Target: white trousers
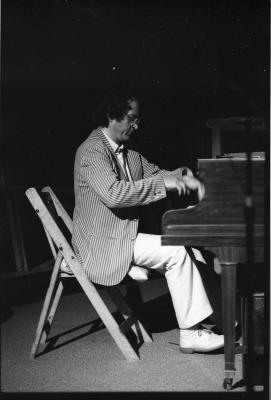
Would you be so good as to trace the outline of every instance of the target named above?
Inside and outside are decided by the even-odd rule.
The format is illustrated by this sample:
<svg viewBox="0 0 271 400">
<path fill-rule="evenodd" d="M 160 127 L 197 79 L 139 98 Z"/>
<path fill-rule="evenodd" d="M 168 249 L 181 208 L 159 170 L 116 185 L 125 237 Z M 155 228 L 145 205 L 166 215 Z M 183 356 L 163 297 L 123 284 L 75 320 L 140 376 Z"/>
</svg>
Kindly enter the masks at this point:
<svg viewBox="0 0 271 400">
<path fill-rule="evenodd" d="M 184 246 L 161 246 L 161 235 L 145 234 L 139 233 L 135 242 L 133 261 L 131 262 L 135 265 L 157 270 L 165 276 L 173 304 L 179 327 L 183 329 L 191 327 L 211 315 L 213 311 L 209 301 L 200 275 L 195 263 L 196 260 L 206 263 L 198 249 L 192 249 L 195 256 L 195 260 L 191 259 Z"/>
</svg>

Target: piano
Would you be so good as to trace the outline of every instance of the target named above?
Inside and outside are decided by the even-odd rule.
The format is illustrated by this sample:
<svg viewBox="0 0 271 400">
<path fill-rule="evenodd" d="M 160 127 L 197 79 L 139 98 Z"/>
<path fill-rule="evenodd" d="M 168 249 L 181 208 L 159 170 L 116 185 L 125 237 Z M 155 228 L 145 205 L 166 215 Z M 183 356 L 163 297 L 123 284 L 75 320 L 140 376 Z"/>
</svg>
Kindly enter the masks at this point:
<svg viewBox="0 0 271 400">
<path fill-rule="evenodd" d="M 165 212 L 162 217 L 162 245 L 202 246 L 216 255 L 219 260 L 221 268 L 223 322 L 223 331 L 225 339 L 224 352 L 225 368 L 223 386 L 226 390 L 231 390 L 235 371 L 235 332 L 236 300 L 236 274 L 239 263 L 264 262 L 264 195 L 265 187 L 264 168 L 265 160 L 260 156 L 251 157 L 247 163 L 246 156 L 240 154 L 236 157 L 226 156 L 219 159 L 198 159 L 198 175 L 205 185 L 205 195 L 201 202 L 184 209 L 173 209 Z"/>
</svg>

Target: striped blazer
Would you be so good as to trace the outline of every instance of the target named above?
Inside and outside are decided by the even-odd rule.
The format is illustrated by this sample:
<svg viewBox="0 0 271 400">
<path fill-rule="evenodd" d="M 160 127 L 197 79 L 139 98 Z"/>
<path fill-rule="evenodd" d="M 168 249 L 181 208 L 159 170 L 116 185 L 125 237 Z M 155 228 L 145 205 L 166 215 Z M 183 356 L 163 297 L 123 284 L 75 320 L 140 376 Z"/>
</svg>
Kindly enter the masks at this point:
<svg viewBox="0 0 271 400">
<path fill-rule="evenodd" d="M 166 197 L 166 191 L 162 176 L 169 173 L 169 171 L 161 170 L 154 164 L 149 163 L 142 155 L 132 150 L 127 150 L 127 160 L 133 181 L 126 179 L 113 150 L 100 128 L 92 132 L 89 136 L 77 149 L 74 168 L 74 178 L 75 206 L 73 218 L 73 229 L 72 242 L 75 252 L 92 282 L 108 286 L 114 285 L 120 282 L 128 272 L 133 256 L 134 242 L 137 236 L 139 217 L 139 207 L 155 202 Z"/>
</svg>

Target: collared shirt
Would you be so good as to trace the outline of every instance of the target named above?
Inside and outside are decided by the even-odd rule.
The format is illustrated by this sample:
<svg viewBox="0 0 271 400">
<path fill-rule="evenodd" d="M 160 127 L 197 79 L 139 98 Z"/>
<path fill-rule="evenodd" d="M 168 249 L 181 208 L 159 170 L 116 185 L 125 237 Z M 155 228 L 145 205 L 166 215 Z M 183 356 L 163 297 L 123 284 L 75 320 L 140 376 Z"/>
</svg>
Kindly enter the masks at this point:
<svg viewBox="0 0 271 400">
<path fill-rule="evenodd" d="M 102 128 L 102 131 L 112 148 L 123 170 L 125 174 L 131 182 L 132 180 L 132 179 L 128 164 L 126 158 L 125 156 L 124 158 L 123 151 L 124 146 L 123 144 L 119 146 L 119 145 L 112 140 L 104 131 Z"/>
</svg>

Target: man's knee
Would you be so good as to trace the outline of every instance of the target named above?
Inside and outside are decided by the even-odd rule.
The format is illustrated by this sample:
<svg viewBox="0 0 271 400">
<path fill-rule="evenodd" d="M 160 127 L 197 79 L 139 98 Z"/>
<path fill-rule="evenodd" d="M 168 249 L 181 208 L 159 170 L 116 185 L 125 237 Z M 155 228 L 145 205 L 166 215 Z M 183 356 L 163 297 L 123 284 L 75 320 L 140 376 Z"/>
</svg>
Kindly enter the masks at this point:
<svg viewBox="0 0 271 400">
<path fill-rule="evenodd" d="M 166 265 L 166 270 L 168 271 L 174 268 L 181 268 L 186 265 L 187 265 L 188 257 L 188 255 L 184 247 L 183 246 L 179 246 L 177 247 L 172 252 L 172 254 L 169 260 Z"/>
</svg>

